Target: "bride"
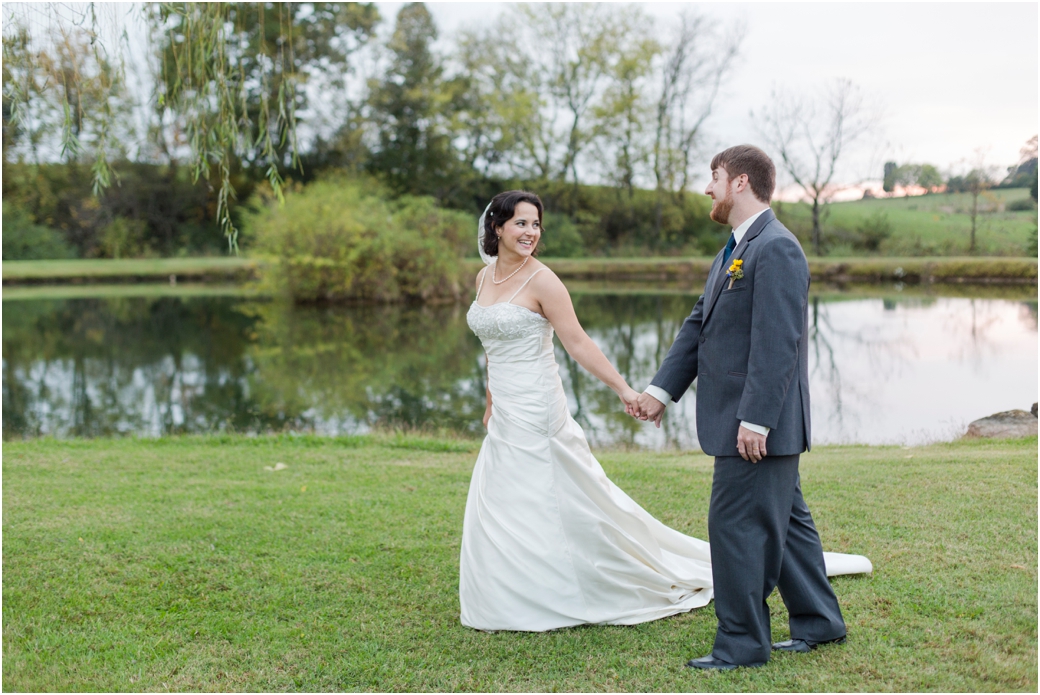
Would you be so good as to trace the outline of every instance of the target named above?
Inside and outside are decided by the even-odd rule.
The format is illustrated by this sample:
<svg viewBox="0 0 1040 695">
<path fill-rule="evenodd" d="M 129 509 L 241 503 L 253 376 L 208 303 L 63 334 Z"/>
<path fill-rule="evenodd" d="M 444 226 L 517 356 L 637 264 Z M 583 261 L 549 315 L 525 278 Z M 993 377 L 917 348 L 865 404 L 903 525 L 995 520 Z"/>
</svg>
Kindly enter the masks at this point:
<svg viewBox="0 0 1040 695">
<path fill-rule="evenodd" d="M 494 197 L 479 223 L 480 253 L 487 265 L 476 277 L 476 297 L 467 315 L 469 326 L 481 340 L 487 356 L 488 386 L 484 423 L 488 431 L 474 468 L 466 506 L 460 557 L 461 623 L 480 630 L 542 631 L 582 624 L 638 624 L 705 606 L 712 599 L 712 575 L 708 543 L 675 531 L 655 519 L 608 479 L 570 412 L 554 356 L 553 331 L 574 360 L 616 392 L 629 414 L 636 412 L 638 393 L 630 387 L 580 326 L 567 289 L 553 272 L 533 257 L 541 235 L 543 206 L 536 194 L 510 190 Z M 870 571 L 869 559 L 825 552 L 828 575 Z"/>
</svg>

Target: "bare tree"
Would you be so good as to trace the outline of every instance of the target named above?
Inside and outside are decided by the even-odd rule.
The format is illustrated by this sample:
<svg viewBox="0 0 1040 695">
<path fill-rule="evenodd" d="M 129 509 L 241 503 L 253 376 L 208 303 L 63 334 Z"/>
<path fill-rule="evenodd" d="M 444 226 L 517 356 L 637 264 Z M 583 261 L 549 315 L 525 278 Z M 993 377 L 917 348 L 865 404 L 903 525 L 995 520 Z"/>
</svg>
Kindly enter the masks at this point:
<svg viewBox="0 0 1040 695">
<path fill-rule="evenodd" d="M 661 194 L 667 191 L 683 193 L 690 182 L 690 163 L 696 156 L 704 122 L 711 113 L 717 95 L 743 39 L 744 29 L 740 25 L 724 36 L 716 24 L 704 16 L 685 10 L 681 15 L 672 42 L 664 54 L 654 123 L 653 170 L 658 197 L 656 228 L 660 230 Z"/>
<path fill-rule="evenodd" d="M 834 183 L 839 161 L 875 128 L 879 119 L 876 110 L 867 105 L 858 89 L 850 80 L 841 79 L 829 85 L 820 97 L 811 99 L 774 90 L 771 101 L 758 112 L 752 111 L 751 116 L 760 134 L 779 157 L 781 166 L 812 201 L 812 243 L 814 255 L 822 255 L 822 237 L 820 223 L 822 209 L 839 189 Z"/>
<path fill-rule="evenodd" d="M 972 205 L 969 212 L 971 223 L 969 247 L 969 253 L 974 253 L 976 249 L 977 223 L 979 212 L 979 198 L 994 184 L 992 167 L 986 164 L 986 148 L 977 148 L 972 159 L 973 168 L 964 176 L 964 189 L 972 196 Z"/>
</svg>

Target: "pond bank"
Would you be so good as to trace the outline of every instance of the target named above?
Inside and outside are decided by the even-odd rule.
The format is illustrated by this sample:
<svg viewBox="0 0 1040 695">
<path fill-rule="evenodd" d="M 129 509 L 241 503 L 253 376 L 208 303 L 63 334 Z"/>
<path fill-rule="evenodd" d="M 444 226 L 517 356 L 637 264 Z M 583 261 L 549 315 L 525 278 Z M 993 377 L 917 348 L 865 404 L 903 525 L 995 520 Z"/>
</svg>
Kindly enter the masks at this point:
<svg viewBox="0 0 1040 695">
<path fill-rule="evenodd" d="M 35 284 L 155 282 L 160 279 L 167 282 L 244 283 L 256 278 L 263 261 L 242 257 L 214 257 L 210 258 L 146 259 L 100 259 L 49 261 L 7 261 L 2 264 L 3 286 Z M 812 280 L 839 284 L 854 283 L 902 282 L 908 284 L 1037 284 L 1039 262 L 1034 258 L 996 257 L 931 257 L 909 258 L 862 257 L 858 258 L 809 258 Z M 707 277 L 712 258 L 614 258 L 543 259 L 562 279 L 598 281 L 651 281 L 702 280 Z M 478 260 L 468 259 L 464 262 L 467 272 L 476 273 L 481 266 Z"/>
<path fill-rule="evenodd" d="M 809 263 L 812 280 L 835 283 L 869 283 L 874 282 L 1005 284 L 1037 284 L 1037 259 L 990 257 L 953 257 L 893 258 L 872 257 L 854 258 L 810 258 Z M 589 280 L 662 280 L 686 278 L 706 279 L 712 262 L 711 258 L 643 258 L 639 259 L 545 259 L 561 278 Z"/>
</svg>

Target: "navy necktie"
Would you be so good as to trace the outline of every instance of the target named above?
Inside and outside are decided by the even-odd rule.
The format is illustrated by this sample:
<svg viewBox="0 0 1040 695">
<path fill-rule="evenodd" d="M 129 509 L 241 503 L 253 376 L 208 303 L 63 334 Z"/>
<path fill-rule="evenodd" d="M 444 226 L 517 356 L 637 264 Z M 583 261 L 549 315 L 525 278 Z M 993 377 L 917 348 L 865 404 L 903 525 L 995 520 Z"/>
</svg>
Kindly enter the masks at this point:
<svg viewBox="0 0 1040 695">
<path fill-rule="evenodd" d="M 724 268 L 735 248 L 736 244 L 735 236 L 732 231 L 724 251 L 723 262 Z"/>
</svg>

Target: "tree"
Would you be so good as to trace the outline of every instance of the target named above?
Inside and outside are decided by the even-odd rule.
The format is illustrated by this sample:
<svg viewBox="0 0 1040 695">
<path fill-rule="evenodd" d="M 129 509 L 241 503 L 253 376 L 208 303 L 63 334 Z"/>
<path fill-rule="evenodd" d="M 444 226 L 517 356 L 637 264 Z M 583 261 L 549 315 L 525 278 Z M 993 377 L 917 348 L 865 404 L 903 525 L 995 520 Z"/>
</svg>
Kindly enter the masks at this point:
<svg viewBox="0 0 1040 695">
<path fill-rule="evenodd" d="M 217 218 L 232 248 L 236 247 L 237 230 L 229 213 L 235 195 L 231 170 L 242 161 L 248 166 L 266 167 L 264 174 L 280 197 L 283 167 L 299 164 L 297 109 L 306 101 L 298 88 L 305 76 L 301 66 L 306 63 L 308 76 L 325 64 L 332 73 L 346 73 L 345 58 L 370 36 L 379 16 L 372 3 L 155 3 L 131 8 L 130 15 L 143 19 L 150 31 L 146 34 L 155 49 L 156 63 L 147 65 L 156 88 L 151 132 L 160 155 L 171 162 L 181 148 L 188 151 L 194 178 L 209 178 L 211 165 L 217 168 Z M 83 109 L 84 83 L 94 75 L 110 74 L 109 93 L 129 94 L 124 66 L 133 59 L 125 29 L 115 38 L 104 30 L 103 14 L 117 12 L 109 3 L 4 5 L 4 139 L 23 132 L 33 139 L 32 105 L 47 102 L 33 97 L 33 81 L 46 71 L 42 48 L 54 43 L 52 38 L 82 32 L 88 39 L 91 58 L 85 68 L 65 73 L 61 82 L 40 81 L 63 117 L 61 144 L 64 151 L 75 151 L 85 142 L 80 133 L 92 133 L 94 188 L 98 193 L 110 184 L 109 162 L 119 154 L 122 141 L 115 129 L 118 99 L 106 98 L 97 109 Z M 129 21 L 122 15 L 112 24 Z"/>
<path fill-rule="evenodd" d="M 791 96 L 785 92 L 774 91 L 771 101 L 757 113 L 750 113 L 759 132 L 771 148 L 779 155 L 780 165 L 805 192 L 812 204 L 812 244 L 815 255 L 822 255 L 821 211 L 835 191 L 832 186 L 839 162 L 853 146 L 875 128 L 878 119 L 850 80 L 842 79 L 829 85 L 819 98 L 813 99 Z"/>
<path fill-rule="evenodd" d="M 887 193 L 893 193 L 895 188 L 898 166 L 896 162 L 889 161 L 884 163 L 883 186 L 883 191 Z"/>
<path fill-rule="evenodd" d="M 35 41 L 27 26 L 15 24 L 11 34 L 4 37 L 3 85 L 4 103 L 5 161 L 28 154 L 33 163 L 56 158 L 75 164 L 90 161 L 95 195 L 110 185 L 112 173 L 108 165 L 110 158 L 125 156 L 130 126 L 130 105 L 125 83 L 124 66 L 113 61 L 96 46 L 96 39 L 89 30 L 75 25 L 51 27 L 47 35 Z"/>
<path fill-rule="evenodd" d="M 972 195 L 972 206 L 969 214 L 971 222 L 969 252 L 974 254 L 976 247 L 977 220 L 979 211 L 979 197 L 992 186 L 993 182 L 987 170 L 982 166 L 980 161 L 980 165 L 965 174 L 964 181 L 966 191 Z"/>
<path fill-rule="evenodd" d="M 743 28 L 738 26 L 728 34 L 722 34 L 718 26 L 703 16 L 687 11 L 682 14 L 671 43 L 664 56 L 655 111 L 653 153 L 653 168 L 657 197 L 655 228 L 659 235 L 661 226 L 662 197 L 666 191 L 682 194 L 690 182 L 690 167 L 700 144 L 703 124 L 711 112 L 721 84 L 733 64 L 743 38 Z"/>
<path fill-rule="evenodd" d="M 1013 166 L 1007 168 L 1008 176 L 1000 183 L 1001 187 L 1011 188 L 1028 186 L 1033 179 L 1035 179 L 1038 166 L 1037 151 L 1038 138 L 1035 134 L 1020 150 L 1019 161 Z"/>
<path fill-rule="evenodd" d="M 648 98 L 648 83 L 652 78 L 655 58 L 661 53 L 662 47 L 654 38 L 649 18 L 644 15 L 635 16 L 625 41 L 618 46 L 618 54 L 611 68 L 611 78 L 599 104 L 593 110 L 594 124 L 594 139 L 598 158 L 605 166 L 609 177 L 616 186 L 627 191 L 630 198 L 634 195 L 635 180 L 650 156 L 646 124 L 653 113 Z"/>
<path fill-rule="evenodd" d="M 894 183 L 899 186 L 906 188 L 910 186 L 916 185 L 921 173 L 921 166 L 913 164 L 904 164 L 897 168 L 893 175 Z"/>
<path fill-rule="evenodd" d="M 943 182 L 943 178 L 938 168 L 930 164 L 922 164 L 918 173 L 916 184 L 924 188 L 929 192 L 933 192 L 941 186 Z"/>
<path fill-rule="evenodd" d="M 416 2 L 404 6 L 398 14 L 395 29 L 388 46 L 391 55 L 390 64 L 381 80 L 370 80 L 370 119 L 376 130 L 378 140 L 370 159 L 370 170 L 385 180 L 397 195 L 406 193 L 431 194 L 443 198 L 457 181 L 458 169 L 452 144 L 451 120 L 457 95 L 464 92 L 464 85 L 456 80 L 445 80 L 443 67 L 430 48 L 437 35 L 435 24 L 424 4 Z"/>
<path fill-rule="evenodd" d="M 579 162 L 596 136 L 595 110 L 612 79 L 622 53 L 618 46 L 628 45 L 629 27 L 640 22 L 641 9 L 594 3 L 549 3 L 532 5 L 517 5 L 501 15 L 494 27 L 464 33 L 457 62 L 468 66 L 480 61 L 483 65 L 474 71 L 473 87 L 482 91 L 482 98 L 502 103 L 486 110 L 484 124 L 493 126 L 482 132 L 485 141 L 498 144 L 492 156 L 497 160 L 499 173 L 547 183 L 579 183 Z"/>
</svg>

